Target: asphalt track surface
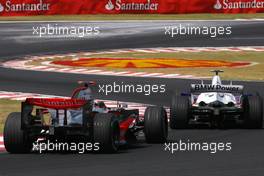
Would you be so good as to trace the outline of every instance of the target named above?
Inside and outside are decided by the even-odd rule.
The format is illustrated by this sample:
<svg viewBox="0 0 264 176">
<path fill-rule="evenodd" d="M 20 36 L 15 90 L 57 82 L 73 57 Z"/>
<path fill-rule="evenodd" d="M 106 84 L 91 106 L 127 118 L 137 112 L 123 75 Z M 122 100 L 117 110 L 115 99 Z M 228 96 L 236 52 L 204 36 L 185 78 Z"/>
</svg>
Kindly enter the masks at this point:
<svg viewBox="0 0 264 176">
<path fill-rule="evenodd" d="M 234 129 L 230 130 L 208 129 L 190 129 L 188 130 L 178 130 L 170 131 L 169 141 L 176 142 L 180 140 L 196 142 L 232 142 L 232 150 L 228 152 L 218 152 L 214 155 L 207 152 L 177 152 L 173 154 L 164 151 L 164 145 L 151 145 L 143 143 L 129 149 L 122 150 L 117 154 L 86 154 L 82 155 L 68 154 L 42 154 L 12 155 L 5 153 L 0 153 L 0 176 L 17 175 L 96 175 L 183 175 L 194 176 L 198 175 L 247 176 L 263 175 L 264 171 L 263 162 L 264 130 L 252 130 Z M 84 51 L 124 48 L 135 48 L 177 46 L 264 46 L 264 40 L 263 21 L 226 21 L 216 22 L 190 22 L 195 25 L 231 25 L 233 29 L 233 35 L 228 37 L 222 36 L 213 39 L 201 36 L 180 37 L 176 40 L 164 36 L 163 26 L 170 24 L 177 25 L 179 22 L 148 22 L 140 23 L 108 22 L 99 24 L 106 32 L 99 38 L 93 37 L 85 39 L 41 39 L 32 37 L 32 25 L 37 25 L 32 23 L 14 24 L 15 23 L 0 24 L 0 61 L 19 58 L 28 55 L 35 55 Z M 107 96 L 97 93 L 95 97 L 99 98 L 146 103 L 169 106 L 170 96 L 174 91 L 183 92 L 188 89 L 193 80 L 181 80 L 171 79 L 120 77 L 70 74 L 24 71 L 0 68 L 0 90 L 7 91 L 18 91 L 62 95 L 69 95 L 71 91 L 76 85 L 77 80 L 96 80 L 98 84 L 110 84 L 115 81 L 131 84 L 166 84 L 166 93 L 147 96 L 140 94 L 113 94 Z M 257 91 L 264 97 L 263 82 L 235 82 L 244 85 L 249 93 Z M 85 23 L 91 25 L 97 25 L 97 23 Z M 80 25 L 80 23 L 72 25 Z"/>
</svg>

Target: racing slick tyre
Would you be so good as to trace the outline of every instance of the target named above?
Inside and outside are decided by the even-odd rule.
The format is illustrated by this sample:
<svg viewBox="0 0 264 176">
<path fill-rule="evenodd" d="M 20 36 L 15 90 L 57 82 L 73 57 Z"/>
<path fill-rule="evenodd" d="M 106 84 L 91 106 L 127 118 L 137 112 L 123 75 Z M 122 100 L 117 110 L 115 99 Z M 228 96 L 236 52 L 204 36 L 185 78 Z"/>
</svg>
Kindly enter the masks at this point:
<svg viewBox="0 0 264 176">
<path fill-rule="evenodd" d="M 167 114 L 164 108 L 160 107 L 149 107 L 145 110 L 144 119 L 144 131 L 147 144 L 148 143 L 162 143 L 166 141 L 167 140 L 168 132 L 168 123 Z"/>
<path fill-rule="evenodd" d="M 188 127 L 189 117 L 189 98 L 184 96 L 180 96 L 176 94 L 172 97 L 172 99 L 170 109 L 170 127 L 173 129 L 184 129 Z"/>
<path fill-rule="evenodd" d="M 244 110 L 245 108 L 244 115 L 244 124 L 245 128 L 254 129 L 261 129 L 263 125 L 263 101 L 261 97 L 258 94 L 253 96 L 248 96 L 244 98 L 243 104 Z"/>
<path fill-rule="evenodd" d="M 21 129 L 21 113 L 19 112 L 14 112 L 9 114 L 5 123 L 4 132 L 4 143 L 6 150 L 10 153 L 17 153 L 15 154 L 24 153 L 29 153 L 32 149 L 33 145 L 32 142 L 33 142 L 30 138 L 28 133 L 25 131 Z"/>
<path fill-rule="evenodd" d="M 119 123 L 117 118 L 115 118 L 115 115 L 110 113 L 99 113 L 95 115 L 93 123 L 93 141 L 97 143 L 99 143 L 99 152 L 113 153 L 118 151 L 119 145 L 120 132 Z"/>
</svg>

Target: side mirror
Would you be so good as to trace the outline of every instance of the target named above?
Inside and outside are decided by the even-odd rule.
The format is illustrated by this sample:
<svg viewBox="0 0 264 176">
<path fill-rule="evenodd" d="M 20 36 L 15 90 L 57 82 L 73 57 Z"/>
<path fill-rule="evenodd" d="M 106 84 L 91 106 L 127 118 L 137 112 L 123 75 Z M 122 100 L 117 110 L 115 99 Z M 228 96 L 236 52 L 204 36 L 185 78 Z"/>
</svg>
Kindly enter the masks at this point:
<svg viewBox="0 0 264 176">
<path fill-rule="evenodd" d="M 97 84 L 96 83 L 95 81 L 89 81 L 88 84 L 93 86 Z"/>
<path fill-rule="evenodd" d="M 78 81 L 78 84 L 82 84 L 85 86 L 83 87 L 95 86 L 96 84 L 96 82 L 94 81 L 87 81 L 89 82 L 83 81 Z"/>
</svg>

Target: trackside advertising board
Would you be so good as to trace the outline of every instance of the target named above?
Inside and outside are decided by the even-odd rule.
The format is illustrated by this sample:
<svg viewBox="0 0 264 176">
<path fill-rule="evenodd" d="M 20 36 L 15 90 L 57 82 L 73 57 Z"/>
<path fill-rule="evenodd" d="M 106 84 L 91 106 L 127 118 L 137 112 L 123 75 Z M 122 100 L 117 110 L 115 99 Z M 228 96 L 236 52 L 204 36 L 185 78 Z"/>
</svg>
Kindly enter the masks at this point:
<svg viewBox="0 0 264 176">
<path fill-rule="evenodd" d="M 144 14 L 179 14 L 190 13 L 255 13 L 264 12 L 264 0 L 0 0 L 0 16 L 15 16 L 38 15 L 50 15 L 91 14 L 127 14 L 131 13 Z"/>
</svg>

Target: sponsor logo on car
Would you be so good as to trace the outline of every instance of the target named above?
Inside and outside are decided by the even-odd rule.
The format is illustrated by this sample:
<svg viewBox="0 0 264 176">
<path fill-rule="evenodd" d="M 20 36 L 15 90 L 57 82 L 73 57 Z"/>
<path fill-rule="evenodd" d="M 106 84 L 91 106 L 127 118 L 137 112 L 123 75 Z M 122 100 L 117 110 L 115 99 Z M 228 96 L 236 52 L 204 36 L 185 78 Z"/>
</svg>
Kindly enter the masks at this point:
<svg viewBox="0 0 264 176">
<path fill-rule="evenodd" d="M 219 85 L 203 84 L 196 84 L 191 87 L 193 87 L 195 91 L 202 91 L 200 90 L 209 91 L 238 91 L 242 89 L 242 87 L 240 86 L 235 86 Z"/>
<path fill-rule="evenodd" d="M 152 2 L 152 0 L 148 0 L 143 2 L 124 2 L 121 0 L 109 0 L 105 6 L 105 9 L 109 11 L 115 10 L 118 11 L 142 11 L 146 10 L 157 11 L 158 9 L 159 4 L 157 3 Z"/>
<path fill-rule="evenodd" d="M 35 12 L 44 11 L 49 11 L 50 9 L 50 4 L 48 3 L 46 3 L 42 0 L 40 0 L 35 3 L 24 3 L 26 2 L 20 3 L 12 3 L 12 1 L 11 0 L 7 0 L 5 4 L 5 8 L 1 3 L 0 6 L 0 12 L 4 12 L 2 11 L 9 12 L 22 12 L 27 11 L 25 12 L 32 11 L 37 11 Z"/>
<path fill-rule="evenodd" d="M 243 9 L 258 8 L 256 9 L 260 8 L 264 8 L 264 1 L 252 0 L 243 1 L 239 0 L 216 0 L 216 3 L 214 5 L 214 9 L 218 10 L 225 9 Z"/>
</svg>

